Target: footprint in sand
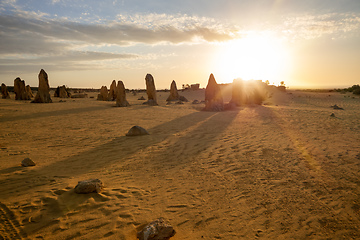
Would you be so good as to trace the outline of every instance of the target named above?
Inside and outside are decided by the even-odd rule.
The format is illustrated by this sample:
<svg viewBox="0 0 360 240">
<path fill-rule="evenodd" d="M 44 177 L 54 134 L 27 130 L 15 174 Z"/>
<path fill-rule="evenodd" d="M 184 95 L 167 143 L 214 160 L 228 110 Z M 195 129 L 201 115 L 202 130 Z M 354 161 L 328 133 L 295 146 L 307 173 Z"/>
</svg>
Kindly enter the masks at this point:
<svg viewBox="0 0 360 240">
<path fill-rule="evenodd" d="M 19 239 L 26 238 L 27 236 L 20 226 L 19 222 L 16 219 L 16 217 L 14 213 L 4 204 L 0 202 L 0 239 Z"/>
</svg>

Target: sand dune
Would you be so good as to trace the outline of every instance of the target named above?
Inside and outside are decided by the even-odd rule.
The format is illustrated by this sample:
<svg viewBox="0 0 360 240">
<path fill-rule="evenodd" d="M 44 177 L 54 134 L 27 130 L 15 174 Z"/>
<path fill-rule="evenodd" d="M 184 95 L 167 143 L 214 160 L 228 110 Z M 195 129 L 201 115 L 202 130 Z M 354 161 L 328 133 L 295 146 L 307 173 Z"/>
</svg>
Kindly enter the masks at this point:
<svg viewBox="0 0 360 240">
<path fill-rule="evenodd" d="M 276 92 L 261 106 L 247 106 L 224 112 L 203 112 L 199 110 L 205 105 L 192 105 L 191 100 L 204 100 L 204 91 L 182 92 L 190 103 L 165 105 L 169 93 L 158 93 L 158 106 L 146 106 L 134 96 L 128 94 L 127 98 L 131 106 L 126 108 L 115 108 L 115 102 L 97 101 L 93 98 L 79 99 L 67 99 L 65 103 L 54 97 L 52 104 L 32 104 L 28 101 L 16 101 L 12 99 L 0 99 L 0 184 L 0 237 L 8 239 L 136 239 L 136 233 L 146 224 L 159 217 L 168 219 L 177 232 L 173 239 L 360 239 L 360 163 L 360 98 L 337 93 Z M 106 186 L 102 193 L 80 195 L 73 192 L 77 182 L 88 178 L 100 178 Z M 138 137 L 125 137 L 126 132 L 135 124 L 148 130 L 150 135 Z M 26 168 L 19 165 L 26 156 L 32 158 L 38 165 Z M 335 110 L 329 107 L 336 104 L 345 110 Z"/>
</svg>

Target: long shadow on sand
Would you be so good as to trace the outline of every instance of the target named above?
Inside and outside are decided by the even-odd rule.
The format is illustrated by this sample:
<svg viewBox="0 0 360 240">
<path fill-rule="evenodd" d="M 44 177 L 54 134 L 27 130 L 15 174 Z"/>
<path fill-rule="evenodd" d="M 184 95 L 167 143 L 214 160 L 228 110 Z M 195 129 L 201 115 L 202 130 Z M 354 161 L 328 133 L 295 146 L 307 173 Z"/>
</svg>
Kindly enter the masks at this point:
<svg viewBox="0 0 360 240">
<path fill-rule="evenodd" d="M 44 117 L 61 116 L 67 115 L 70 114 L 77 114 L 87 112 L 102 110 L 106 109 L 108 107 L 100 106 L 91 106 L 93 107 L 80 108 L 68 109 L 52 111 L 36 113 L 32 113 L 27 115 L 16 116 L 8 117 L 1 117 L 0 119 L 0 123 L 3 122 L 13 121 L 24 120 L 35 119 Z"/>
<path fill-rule="evenodd" d="M 54 177 L 67 178 L 69 169 L 74 173 L 71 177 L 73 177 L 101 169 L 103 169 L 116 162 L 125 164 L 126 159 L 129 159 L 140 151 L 165 141 L 177 134 L 182 134 L 173 141 L 168 147 L 166 154 L 171 154 L 175 152 L 178 154 L 190 154 L 187 150 L 186 144 L 189 140 L 201 143 L 198 147 L 191 146 L 193 155 L 208 147 L 227 127 L 236 117 L 240 109 L 235 111 L 221 112 L 196 112 L 173 120 L 159 125 L 149 130 L 150 135 L 137 137 L 128 137 L 124 136 L 116 138 L 111 141 L 93 149 L 43 167 L 38 166 L 28 170 L 21 175 L 11 176 L 5 180 L 2 186 L 3 191 L 9 191 L 13 192 L 13 188 L 17 186 L 17 192 L 20 192 L 44 186 L 50 183 Z M 20 184 L 18 183 L 31 179 L 27 185 Z M 83 109 L 83 111 L 90 110 L 99 108 L 91 108 L 89 109 Z M 49 173 L 56 173 L 56 176 L 50 176 Z M 185 164 L 184 162 L 177 164 Z"/>
</svg>

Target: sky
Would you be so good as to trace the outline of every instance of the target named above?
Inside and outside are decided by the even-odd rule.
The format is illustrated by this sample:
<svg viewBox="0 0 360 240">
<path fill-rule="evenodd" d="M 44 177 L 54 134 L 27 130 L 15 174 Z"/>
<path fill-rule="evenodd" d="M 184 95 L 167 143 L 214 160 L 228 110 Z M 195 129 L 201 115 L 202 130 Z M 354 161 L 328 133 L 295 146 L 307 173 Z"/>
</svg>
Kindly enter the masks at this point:
<svg viewBox="0 0 360 240">
<path fill-rule="evenodd" d="M 127 89 L 145 89 L 145 77 L 148 72 L 153 75 L 157 89 L 169 89 L 173 79 L 179 88 L 184 84 L 200 83 L 200 87 L 205 87 L 212 72 L 218 83 L 228 83 L 237 78 L 245 80 L 267 80 L 272 84 L 279 85 L 282 81 L 290 88 L 330 88 L 347 87 L 360 83 L 360 0 L 181 0 L 32 0 L 0 0 L 0 81 L 11 87 L 15 78 L 19 77 L 31 86 L 38 86 L 38 74 L 42 68 L 48 73 L 50 87 L 56 87 L 62 84 L 72 88 L 99 88 L 104 85 L 109 87 L 113 80 L 122 80 Z"/>
</svg>

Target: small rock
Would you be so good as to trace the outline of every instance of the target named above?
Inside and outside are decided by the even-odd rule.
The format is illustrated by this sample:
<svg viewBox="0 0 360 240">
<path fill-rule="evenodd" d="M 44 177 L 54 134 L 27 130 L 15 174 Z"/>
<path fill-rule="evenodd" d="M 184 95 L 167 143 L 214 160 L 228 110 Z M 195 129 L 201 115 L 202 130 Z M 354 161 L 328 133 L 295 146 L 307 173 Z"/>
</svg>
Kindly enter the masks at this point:
<svg viewBox="0 0 360 240">
<path fill-rule="evenodd" d="M 194 104 L 199 104 L 201 103 L 197 100 L 195 100 L 191 103 Z"/>
<path fill-rule="evenodd" d="M 329 116 L 334 117 L 335 117 L 335 114 L 333 113 Z"/>
<path fill-rule="evenodd" d="M 137 233 L 137 238 L 140 240 L 167 240 L 174 236 L 176 232 L 170 224 L 163 218 L 159 218 L 145 226 L 141 231 Z"/>
<path fill-rule="evenodd" d="M 138 97 L 138 100 L 145 100 L 145 99 L 142 95 L 139 99 Z"/>
<path fill-rule="evenodd" d="M 34 161 L 29 158 L 25 158 L 22 162 L 21 165 L 25 167 L 34 166 L 36 165 Z"/>
<path fill-rule="evenodd" d="M 339 110 L 344 110 L 344 109 L 340 107 L 335 104 L 336 105 L 331 106 L 331 108 Z"/>
<path fill-rule="evenodd" d="M 177 102 L 174 103 L 176 104 L 185 104 L 181 101 L 177 101 Z"/>
<path fill-rule="evenodd" d="M 148 131 L 143 128 L 139 126 L 133 126 L 128 132 L 126 135 L 127 136 L 136 136 L 145 135 L 149 135 Z"/>
<path fill-rule="evenodd" d="M 92 192 L 100 193 L 104 187 L 102 181 L 98 179 L 88 179 L 90 180 L 79 181 L 75 188 L 75 193 L 81 194 L 94 193 Z"/>
</svg>

